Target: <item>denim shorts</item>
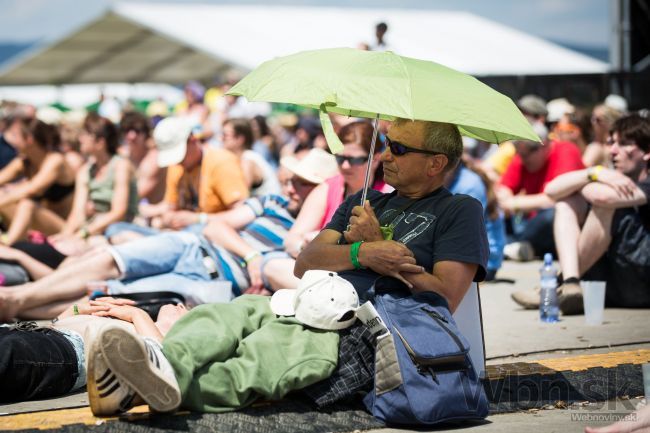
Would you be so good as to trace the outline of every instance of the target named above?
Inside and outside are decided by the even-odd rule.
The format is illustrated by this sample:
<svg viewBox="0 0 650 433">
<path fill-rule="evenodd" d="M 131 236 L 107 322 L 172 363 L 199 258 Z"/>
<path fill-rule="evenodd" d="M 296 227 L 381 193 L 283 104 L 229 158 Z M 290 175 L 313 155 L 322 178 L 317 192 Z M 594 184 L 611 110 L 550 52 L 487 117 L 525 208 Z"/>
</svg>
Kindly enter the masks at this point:
<svg viewBox="0 0 650 433">
<path fill-rule="evenodd" d="M 189 232 L 168 232 L 143 238 L 108 248 L 113 257 L 121 274 L 120 280 L 108 280 L 109 294 L 168 291 L 179 293 L 194 305 L 205 302 L 201 299 L 195 297 L 197 293 L 205 290 L 206 283 L 223 282 L 228 272 L 224 269 L 215 249 L 197 235 Z M 214 292 L 210 298 L 211 302 L 229 302 L 233 297 L 231 284 L 210 284 Z"/>
</svg>

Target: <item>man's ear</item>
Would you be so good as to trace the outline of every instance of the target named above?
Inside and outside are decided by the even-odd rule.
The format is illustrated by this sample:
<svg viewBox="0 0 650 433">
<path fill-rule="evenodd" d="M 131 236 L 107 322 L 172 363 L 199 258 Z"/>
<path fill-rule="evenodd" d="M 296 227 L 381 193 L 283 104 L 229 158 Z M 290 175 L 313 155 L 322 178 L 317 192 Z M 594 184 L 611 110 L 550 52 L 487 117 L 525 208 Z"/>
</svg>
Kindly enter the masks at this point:
<svg viewBox="0 0 650 433">
<path fill-rule="evenodd" d="M 647 162 L 648 161 L 650 161 L 650 151 L 646 152 L 645 152 L 643 156 L 643 160 Z"/>
<path fill-rule="evenodd" d="M 443 172 L 447 166 L 449 161 L 447 155 L 439 154 L 429 158 L 430 162 L 428 168 L 428 172 L 429 176 L 436 176 Z"/>
</svg>

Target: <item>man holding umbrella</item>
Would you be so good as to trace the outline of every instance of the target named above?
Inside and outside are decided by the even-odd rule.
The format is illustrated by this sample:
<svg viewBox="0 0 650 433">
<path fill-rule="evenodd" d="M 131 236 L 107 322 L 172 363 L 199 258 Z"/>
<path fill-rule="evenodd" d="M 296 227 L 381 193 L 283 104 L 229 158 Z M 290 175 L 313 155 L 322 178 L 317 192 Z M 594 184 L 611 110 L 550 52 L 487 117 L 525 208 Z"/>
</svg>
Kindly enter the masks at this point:
<svg viewBox="0 0 650 433">
<path fill-rule="evenodd" d="M 388 131 L 386 151 L 382 155 L 385 181 L 396 189 L 393 193 L 385 194 L 374 191 L 367 192 L 369 200 L 363 207 L 358 205 L 361 192 L 352 196 L 341 205 L 329 224 L 303 251 L 297 259 L 295 274 L 300 278 L 308 269 L 324 269 L 336 271 L 354 285 L 363 300 L 366 291 L 380 275 L 392 277 L 406 285 L 414 293 L 421 291 L 435 291 L 446 298 L 453 313 L 473 281 L 481 281 L 485 277 L 488 249 L 482 207 L 478 201 L 466 195 L 453 195 L 443 187 L 445 174 L 456 166 L 462 153 L 462 141 L 457 128 L 451 124 L 397 119 Z"/>
</svg>

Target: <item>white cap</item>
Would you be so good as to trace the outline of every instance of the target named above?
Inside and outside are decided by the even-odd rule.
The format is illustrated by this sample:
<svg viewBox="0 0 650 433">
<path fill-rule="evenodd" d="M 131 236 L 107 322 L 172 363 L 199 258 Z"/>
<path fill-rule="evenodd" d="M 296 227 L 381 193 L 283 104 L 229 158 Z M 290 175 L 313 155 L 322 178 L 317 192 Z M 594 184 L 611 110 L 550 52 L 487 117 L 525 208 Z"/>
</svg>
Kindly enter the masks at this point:
<svg viewBox="0 0 650 433">
<path fill-rule="evenodd" d="M 287 156 L 282 158 L 280 162 L 282 166 L 286 168 L 294 174 L 314 184 L 319 184 L 339 173 L 339 169 L 335 157 L 331 154 L 319 148 L 312 148 L 305 157 L 299 160 L 293 156 Z"/>
<path fill-rule="evenodd" d="M 282 289 L 275 292 L 271 299 L 270 304 L 272 310 L 275 314 L 283 316 L 293 316 L 303 324 L 319 329 L 328 330 L 337 330 L 344 329 L 352 325 L 356 319 L 356 310 L 359 305 L 358 295 L 351 283 L 338 276 L 335 272 L 319 270 L 312 270 L 305 273 L 299 283 L 297 289 Z"/>
<path fill-rule="evenodd" d="M 565 98 L 558 98 L 552 100 L 547 103 L 547 108 L 548 112 L 547 119 L 550 122 L 556 122 L 562 119 L 565 114 L 571 114 L 575 112 L 575 107 Z"/>
<path fill-rule="evenodd" d="M 605 98 L 604 105 L 614 109 L 622 113 L 627 112 L 628 106 L 626 99 L 619 95 L 615 94 L 610 94 Z"/>
<path fill-rule="evenodd" d="M 192 125 L 188 120 L 176 117 L 170 117 L 162 120 L 157 124 L 153 132 L 154 141 L 158 150 L 158 166 L 165 167 L 179 163 L 185 158 L 187 141 L 192 131 Z"/>
</svg>

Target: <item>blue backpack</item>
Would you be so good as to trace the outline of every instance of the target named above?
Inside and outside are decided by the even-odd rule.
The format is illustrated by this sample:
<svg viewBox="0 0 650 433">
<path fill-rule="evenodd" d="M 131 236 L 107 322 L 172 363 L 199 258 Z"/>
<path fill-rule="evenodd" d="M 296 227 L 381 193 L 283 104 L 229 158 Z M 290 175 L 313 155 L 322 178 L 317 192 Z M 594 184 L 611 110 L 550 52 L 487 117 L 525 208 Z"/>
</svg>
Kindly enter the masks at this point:
<svg viewBox="0 0 650 433">
<path fill-rule="evenodd" d="M 408 292 L 376 293 L 372 302 L 389 332 L 377 337 L 375 365 L 375 378 L 373 390 L 363 399 L 366 407 L 377 419 L 390 424 L 430 425 L 444 422 L 483 419 L 488 415 L 488 402 L 483 387 L 469 358 L 469 344 L 459 332 L 443 297 L 433 292 L 424 292 L 412 295 Z"/>
</svg>

